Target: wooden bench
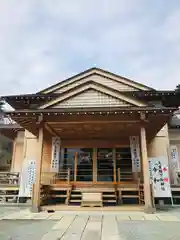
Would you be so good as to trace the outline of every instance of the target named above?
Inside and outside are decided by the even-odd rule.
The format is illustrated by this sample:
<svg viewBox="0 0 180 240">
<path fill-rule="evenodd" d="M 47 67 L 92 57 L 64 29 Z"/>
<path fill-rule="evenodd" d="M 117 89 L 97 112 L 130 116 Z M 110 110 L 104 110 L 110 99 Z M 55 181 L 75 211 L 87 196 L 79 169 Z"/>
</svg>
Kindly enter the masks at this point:
<svg viewBox="0 0 180 240">
<path fill-rule="evenodd" d="M 97 206 L 101 207 L 103 206 L 102 193 L 92 192 L 82 192 L 82 196 L 81 205 L 82 207 L 86 206 L 93 207 Z"/>
</svg>

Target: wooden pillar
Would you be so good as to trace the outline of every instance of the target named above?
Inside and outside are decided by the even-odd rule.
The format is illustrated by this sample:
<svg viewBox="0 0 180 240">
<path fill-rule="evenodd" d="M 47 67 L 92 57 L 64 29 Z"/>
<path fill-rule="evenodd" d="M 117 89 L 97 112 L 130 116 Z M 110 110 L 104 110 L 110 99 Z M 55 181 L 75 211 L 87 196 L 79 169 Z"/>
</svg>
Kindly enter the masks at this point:
<svg viewBox="0 0 180 240">
<path fill-rule="evenodd" d="M 93 157 L 92 155 L 93 167 L 92 171 L 93 177 L 93 182 L 97 182 L 97 148 L 93 148 Z"/>
<path fill-rule="evenodd" d="M 16 141 L 17 135 L 13 142 L 13 148 L 12 157 L 11 166 L 11 170 L 9 171 L 14 172 L 15 159 L 16 149 Z"/>
<path fill-rule="evenodd" d="M 78 180 L 77 179 L 77 170 L 78 158 L 78 154 L 76 151 L 74 161 L 74 181 Z"/>
<path fill-rule="evenodd" d="M 114 179 L 115 184 L 117 180 L 116 171 L 116 150 L 114 147 L 112 151 L 113 161 L 113 165 Z"/>
<path fill-rule="evenodd" d="M 39 129 L 39 132 L 37 140 L 37 150 L 36 167 L 36 179 L 33 190 L 32 208 L 32 212 L 39 212 L 40 210 L 40 196 L 41 178 L 42 161 L 43 143 L 43 127 L 42 125 Z"/>
<path fill-rule="evenodd" d="M 142 125 L 140 133 L 141 139 L 141 143 L 142 161 L 143 168 L 144 186 L 144 192 L 145 208 L 145 212 L 149 213 L 153 213 L 155 210 L 152 204 L 151 188 L 150 183 L 149 166 L 147 150 L 146 133 L 146 129 Z"/>
</svg>

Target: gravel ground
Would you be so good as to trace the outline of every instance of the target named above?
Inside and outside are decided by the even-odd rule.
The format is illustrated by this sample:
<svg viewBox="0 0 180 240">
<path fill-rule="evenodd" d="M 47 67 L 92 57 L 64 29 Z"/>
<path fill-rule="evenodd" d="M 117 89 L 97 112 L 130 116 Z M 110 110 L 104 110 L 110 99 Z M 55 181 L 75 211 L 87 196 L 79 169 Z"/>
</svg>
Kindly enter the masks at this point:
<svg viewBox="0 0 180 240">
<path fill-rule="evenodd" d="M 41 221 L 37 220 L 36 221 L 30 220 L 22 220 L 24 221 L 16 220 L 2 220 L 4 221 L 0 221 L 0 240 L 41 240 L 46 233 L 51 230 L 56 221 L 45 220 Z"/>
<path fill-rule="evenodd" d="M 124 221 L 118 224 L 119 234 L 122 237 L 119 239 L 128 240 L 176 240 L 180 240 L 180 233 L 179 229 L 180 227 L 180 223 L 170 222 L 163 222 L 143 221 Z"/>
</svg>

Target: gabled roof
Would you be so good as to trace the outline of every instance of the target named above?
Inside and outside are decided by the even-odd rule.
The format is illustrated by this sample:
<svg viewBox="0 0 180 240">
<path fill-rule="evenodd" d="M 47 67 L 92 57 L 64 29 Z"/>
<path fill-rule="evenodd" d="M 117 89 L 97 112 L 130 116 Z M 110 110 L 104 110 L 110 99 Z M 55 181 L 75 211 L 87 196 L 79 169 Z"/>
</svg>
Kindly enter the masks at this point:
<svg viewBox="0 0 180 240">
<path fill-rule="evenodd" d="M 125 103 L 136 106 L 147 106 L 147 104 L 142 101 L 137 100 L 133 97 L 130 97 L 123 94 L 123 92 L 118 91 L 110 87 L 104 86 L 106 85 L 101 84 L 91 81 L 89 81 L 89 82 L 85 84 L 81 84 L 78 86 L 72 89 L 68 90 L 62 94 L 59 94 L 59 96 L 57 98 L 47 102 L 47 103 L 40 106 L 40 109 L 44 109 L 55 105 L 68 99 L 72 99 L 81 94 L 87 92 L 87 90 L 93 90 L 96 92 L 102 93 L 105 96 L 109 96 L 114 99 L 116 99 Z M 89 96 L 89 98 L 92 98 L 92 96 Z"/>
<path fill-rule="evenodd" d="M 158 101 L 162 102 L 163 106 L 168 107 L 176 107 L 180 105 L 180 93 L 175 91 L 158 91 L 154 89 L 148 87 L 132 80 L 98 68 L 91 68 L 74 76 L 58 83 L 37 93 L 33 94 L 16 95 L 12 96 L 6 96 L 2 97 L 5 101 L 15 109 L 37 109 L 41 106 L 55 102 L 58 100 L 63 99 L 63 100 L 68 99 L 70 93 L 74 98 L 76 94 L 72 95 L 76 91 L 80 93 L 83 85 L 85 88 L 91 84 L 95 87 L 94 90 L 98 90 L 99 88 L 104 89 L 102 93 L 104 94 L 108 94 L 113 97 L 118 95 L 119 100 L 122 100 L 129 103 L 132 100 L 140 103 L 141 104 L 152 106 L 152 101 Z M 136 103 L 131 105 L 137 105 Z M 109 94 L 110 92 L 112 93 L 114 94 Z"/>
<path fill-rule="evenodd" d="M 102 76 L 124 84 L 131 87 L 134 87 L 134 89 L 145 91 L 156 90 L 140 83 L 136 82 L 132 80 L 121 76 L 110 72 L 99 68 L 90 68 L 80 73 L 62 81 L 54 85 L 40 91 L 38 94 L 48 94 L 53 92 L 60 88 L 73 83 L 74 82 L 78 81 L 81 79 L 86 78 L 94 74 Z"/>
</svg>

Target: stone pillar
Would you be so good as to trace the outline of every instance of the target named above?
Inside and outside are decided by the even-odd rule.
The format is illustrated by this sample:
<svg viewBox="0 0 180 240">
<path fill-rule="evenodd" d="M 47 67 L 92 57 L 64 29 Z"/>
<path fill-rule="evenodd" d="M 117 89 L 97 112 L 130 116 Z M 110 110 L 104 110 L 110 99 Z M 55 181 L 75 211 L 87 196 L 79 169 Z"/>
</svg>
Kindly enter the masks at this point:
<svg viewBox="0 0 180 240">
<path fill-rule="evenodd" d="M 39 131 L 39 132 L 37 140 L 37 146 L 36 169 L 36 181 L 34 185 L 32 199 L 32 212 L 39 212 L 40 210 L 40 195 L 41 179 L 42 161 L 43 143 L 43 126 L 40 126 Z"/>
<path fill-rule="evenodd" d="M 143 172 L 144 182 L 144 192 L 145 208 L 145 212 L 150 213 L 151 213 L 155 212 L 154 205 L 153 207 L 152 200 L 151 192 L 150 179 L 149 166 L 148 159 L 147 148 L 146 135 L 146 131 L 145 127 L 141 127 L 141 131 L 140 133 L 141 139 L 141 143 L 142 161 Z"/>
</svg>

